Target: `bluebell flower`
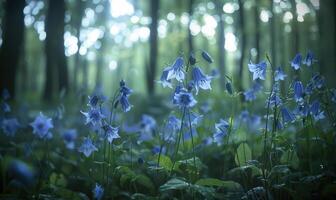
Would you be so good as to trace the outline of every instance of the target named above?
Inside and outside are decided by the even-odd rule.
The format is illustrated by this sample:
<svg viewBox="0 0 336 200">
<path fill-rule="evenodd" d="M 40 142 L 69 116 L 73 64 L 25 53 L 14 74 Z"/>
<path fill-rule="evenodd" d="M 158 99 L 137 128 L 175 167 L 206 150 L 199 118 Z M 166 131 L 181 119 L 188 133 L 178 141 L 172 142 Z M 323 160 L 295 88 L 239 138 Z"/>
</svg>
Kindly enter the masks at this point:
<svg viewBox="0 0 336 200">
<path fill-rule="evenodd" d="M 294 112 L 295 112 L 295 116 L 296 115 L 299 117 L 307 117 L 309 113 L 310 109 L 308 104 L 304 103 L 300 104 L 302 105 L 298 105 Z"/>
<path fill-rule="evenodd" d="M 180 129 L 181 125 L 181 120 L 179 119 L 174 115 L 170 115 L 167 120 L 167 125 L 171 130 L 175 131 Z"/>
<path fill-rule="evenodd" d="M 177 81 L 182 82 L 184 80 L 185 76 L 183 69 L 184 65 L 184 61 L 182 57 L 178 57 L 175 61 L 173 65 L 171 66 L 169 72 L 168 70 L 167 80 L 174 79 L 174 77 Z"/>
<path fill-rule="evenodd" d="M 118 135 L 119 129 L 118 127 L 114 127 L 108 124 L 106 124 L 102 127 L 105 132 L 105 134 L 106 138 L 109 143 L 112 143 L 114 139 L 120 138 L 119 133 Z"/>
<path fill-rule="evenodd" d="M 99 97 L 97 95 L 93 95 L 88 97 L 89 99 L 89 101 L 88 106 L 93 107 L 93 108 L 97 106 L 99 101 Z"/>
<path fill-rule="evenodd" d="M 97 151 L 98 151 L 98 150 L 94 144 L 93 143 L 91 139 L 87 137 L 85 137 L 82 144 L 81 145 L 78 150 L 78 151 L 82 153 L 87 157 L 88 157 L 93 153 L 91 152 Z"/>
<path fill-rule="evenodd" d="M 315 121 L 317 121 L 321 119 L 324 119 L 325 118 L 324 113 L 324 111 L 321 111 L 320 106 L 320 105 L 319 101 L 316 100 L 311 104 L 310 109 L 310 113 L 313 117 Z"/>
<path fill-rule="evenodd" d="M 174 100 L 178 106 L 183 107 L 191 108 L 191 107 L 195 106 L 197 102 L 194 98 L 192 94 L 193 93 L 191 93 L 184 91 L 180 91 L 179 93 L 175 93 L 174 96 Z"/>
<path fill-rule="evenodd" d="M 36 134 L 39 138 L 44 139 L 50 139 L 52 138 L 52 134 L 49 130 L 53 128 L 54 127 L 51 118 L 48 118 L 41 113 L 40 113 L 30 125 L 31 125 L 33 129 L 33 133 Z"/>
<path fill-rule="evenodd" d="M 274 77 L 275 81 L 284 80 L 287 76 L 284 72 L 279 66 L 275 71 L 274 74 L 275 72 Z"/>
<path fill-rule="evenodd" d="M 304 91 L 305 94 L 310 95 L 312 94 L 314 87 L 313 82 L 309 82 L 306 87 Z"/>
<path fill-rule="evenodd" d="M 187 117 L 185 122 L 188 126 L 189 124 L 189 119 L 190 117 L 190 122 L 192 126 L 197 126 L 195 125 L 199 124 L 203 117 L 203 115 L 200 115 L 194 112 L 189 112 L 186 117 Z"/>
<path fill-rule="evenodd" d="M 301 81 L 295 81 L 293 86 L 294 92 L 294 98 L 296 102 L 301 102 L 303 101 L 304 89 L 303 85 Z"/>
<path fill-rule="evenodd" d="M 157 82 L 163 85 L 162 86 L 165 88 L 166 87 L 172 88 L 172 85 L 171 80 L 168 79 L 168 74 L 171 69 L 172 68 L 168 67 L 164 69 L 160 78 L 160 81 Z"/>
<path fill-rule="evenodd" d="M 120 90 L 121 96 L 125 96 L 127 97 L 133 92 L 131 88 L 130 90 L 130 88 L 126 86 L 126 84 L 124 80 L 121 80 L 120 83 Z"/>
<path fill-rule="evenodd" d="M 35 174 L 33 169 L 28 165 L 24 162 L 20 160 L 12 160 L 9 165 L 8 170 L 8 176 L 13 180 L 17 181 L 25 186 L 31 186 L 34 182 L 35 178 Z"/>
<path fill-rule="evenodd" d="M 1 110 L 5 113 L 7 113 L 11 111 L 11 107 L 9 106 L 10 105 L 5 102 L 1 102 Z"/>
<path fill-rule="evenodd" d="M 156 126 L 156 121 L 153 117 L 149 115 L 143 114 L 141 118 L 141 120 L 139 124 L 140 128 L 140 136 L 139 140 L 142 141 L 148 141 L 152 139 L 153 137 L 153 131 L 155 130 Z"/>
<path fill-rule="evenodd" d="M 252 101 L 256 99 L 256 97 L 255 90 L 251 89 L 248 90 L 243 93 L 245 98 L 245 101 Z"/>
<path fill-rule="evenodd" d="M 320 89 L 324 86 L 325 82 L 325 81 L 324 77 L 318 74 L 317 74 L 313 76 L 311 81 L 312 81 L 313 84 L 316 89 Z"/>
<path fill-rule="evenodd" d="M 164 147 L 162 147 L 158 145 L 157 145 L 152 148 L 152 152 L 155 156 L 155 154 L 159 154 L 161 150 L 161 154 L 165 154 L 167 149 L 165 148 L 167 147 L 162 146 Z"/>
<path fill-rule="evenodd" d="M 192 72 L 192 80 L 194 84 L 196 90 L 196 94 L 198 94 L 199 87 L 200 88 L 206 90 L 211 90 L 211 77 L 204 74 L 200 68 L 198 67 L 193 67 Z"/>
<path fill-rule="evenodd" d="M 229 127 L 230 126 L 228 122 L 222 119 L 220 119 L 219 123 L 216 123 L 215 126 L 215 132 L 213 136 L 214 138 L 214 142 L 215 142 L 219 145 L 221 144 L 224 137 L 225 136 L 227 135 Z"/>
<path fill-rule="evenodd" d="M 130 110 L 133 106 L 129 103 L 128 98 L 126 96 L 122 95 L 119 100 L 120 103 L 123 111 L 126 112 L 130 111 Z"/>
<path fill-rule="evenodd" d="M 308 51 L 308 52 L 304 60 L 303 59 L 303 64 L 307 65 L 309 67 L 310 66 L 315 62 L 317 61 L 314 59 L 314 54 L 310 51 Z"/>
<path fill-rule="evenodd" d="M 296 55 L 291 62 L 291 66 L 296 70 L 300 69 L 302 57 L 303 56 L 299 53 L 297 54 Z"/>
<path fill-rule="evenodd" d="M 145 114 L 143 114 L 141 118 L 140 126 L 142 130 L 147 131 L 145 132 L 152 131 L 155 129 L 156 125 L 156 121 L 152 116 Z"/>
<path fill-rule="evenodd" d="M 285 107 L 282 107 L 281 109 L 281 113 L 282 119 L 284 124 L 289 123 L 291 123 L 295 121 L 295 115 Z"/>
<path fill-rule="evenodd" d="M 190 53 L 189 58 L 189 62 L 191 65 L 195 65 L 196 63 L 196 59 L 193 53 Z"/>
<path fill-rule="evenodd" d="M 231 82 L 227 82 L 225 85 L 227 91 L 231 96 L 233 94 L 233 90 Z"/>
<path fill-rule="evenodd" d="M 2 94 L 2 98 L 3 100 L 7 100 L 11 97 L 9 91 L 7 89 L 3 89 Z"/>
<path fill-rule="evenodd" d="M 261 61 L 261 62 L 257 64 L 253 64 L 251 61 L 248 65 L 249 71 L 253 73 L 253 80 L 259 79 L 264 80 L 265 80 L 267 64 L 266 65 L 266 61 Z"/>
<path fill-rule="evenodd" d="M 202 58 L 208 62 L 209 63 L 213 63 L 213 60 L 209 54 L 208 52 L 207 54 L 207 52 L 203 50 L 201 54 Z"/>
<path fill-rule="evenodd" d="M 82 114 L 86 117 L 86 121 L 85 124 L 89 124 L 90 123 L 95 126 L 95 125 L 99 125 L 101 124 L 101 120 L 106 117 L 101 113 L 101 112 L 99 108 L 89 108 L 91 109 L 87 112 L 85 112 L 81 111 Z"/>
<path fill-rule="evenodd" d="M 92 192 L 93 192 L 93 195 L 94 199 L 98 200 L 102 199 L 102 198 L 104 194 L 104 190 L 102 186 L 96 183 L 96 184 Z"/>
<path fill-rule="evenodd" d="M 63 139 L 67 149 L 71 149 L 71 150 L 75 148 L 75 141 L 77 137 L 77 130 L 75 129 L 66 129 L 68 130 L 64 130 L 62 136 Z"/>
<path fill-rule="evenodd" d="M 21 126 L 16 118 L 9 118 L 11 119 L 6 119 L 2 120 L 1 125 L 1 127 L 3 131 L 7 136 L 11 136 L 11 137 L 15 136 L 15 135 L 17 131 L 20 127 Z"/>
<path fill-rule="evenodd" d="M 266 106 L 269 104 L 271 108 L 280 106 L 282 102 L 279 96 L 274 93 L 268 98 L 268 99 L 266 103 L 267 104 Z"/>
</svg>

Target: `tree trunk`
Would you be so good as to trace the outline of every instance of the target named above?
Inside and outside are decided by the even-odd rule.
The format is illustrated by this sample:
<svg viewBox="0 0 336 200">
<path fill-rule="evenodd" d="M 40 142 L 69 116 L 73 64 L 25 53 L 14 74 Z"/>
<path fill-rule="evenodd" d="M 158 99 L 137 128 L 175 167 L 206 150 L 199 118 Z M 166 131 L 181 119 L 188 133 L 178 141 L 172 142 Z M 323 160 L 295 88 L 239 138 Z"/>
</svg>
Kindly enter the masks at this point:
<svg viewBox="0 0 336 200">
<path fill-rule="evenodd" d="M 86 2 L 82 0 L 78 0 L 77 3 L 77 7 L 76 14 L 74 21 L 74 27 L 76 30 L 76 36 L 78 40 L 77 44 L 78 48 L 78 50 L 75 56 L 74 70 L 73 79 L 73 91 L 75 91 L 79 88 L 77 88 L 78 80 L 78 73 L 80 66 L 80 59 L 81 55 L 79 54 L 79 50 L 81 46 L 81 41 L 78 39 L 80 38 L 81 24 L 84 13 L 85 6 Z"/>
<path fill-rule="evenodd" d="M 276 48 L 277 50 L 276 43 L 276 28 L 275 24 L 276 20 L 275 20 L 274 5 L 274 0 L 270 1 L 270 11 L 272 15 L 272 17 L 270 19 L 270 33 L 271 41 L 270 39 L 271 47 L 271 59 L 272 63 L 274 66 L 275 68 L 278 64 L 278 62 L 276 56 Z"/>
<path fill-rule="evenodd" d="M 225 44 L 225 39 L 224 24 L 222 16 L 223 12 L 223 2 L 221 1 L 216 1 L 216 11 L 219 18 L 218 25 L 218 31 L 217 36 L 218 36 L 217 40 L 218 50 L 218 60 L 220 76 L 220 84 L 221 89 L 225 90 L 225 84 L 226 80 L 225 73 L 226 73 L 225 66 L 226 54 L 224 46 Z"/>
<path fill-rule="evenodd" d="M 260 60 L 261 51 L 260 46 L 260 27 L 259 10 L 259 0 L 255 0 L 254 12 L 255 22 L 255 48 L 257 52 L 257 54 L 255 58 L 255 63 L 259 62 Z"/>
<path fill-rule="evenodd" d="M 150 57 L 149 68 L 147 68 L 147 84 L 148 94 L 150 95 L 154 95 L 155 91 L 155 85 L 154 78 L 155 80 L 157 62 L 158 48 L 158 31 L 157 33 L 158 22 L 159 0 L 151 0 L 151 15 L 152 21 L 150 25 Z"/>
<path fill-rule="evenodd" d="M 295 0 L 291 0 L 292 8 L 293 17 L 292 24 L 291 38 L 292 42 L 292 51 L 291 60 L 298 52 L 299 54 L 300 49 L 299 38 L 299 34 L 297 17 L 298 17 L 296 10 L 296 2 Z M 295 70 L 294 74 L 295 78 L 299 78 L 300 76 L 300 70 Z M 291 73 L 290 76 L 292 77 Z"/>
<path fill-rule="evenodd" d="M 335 58 L 335 45 L 336 47 L 335 38 L 335 14 L 336 4 L 334 0 L 324 0 L 320 2 L 320 9 L 318 12 L 318 17 L 319 39 L 319 44 L 318 65 L 320 68 L 322 73 L 326 76 L 326 78 L 330 80 L 334 80 L 334 76 L 336 72 L 335 67 L 329 67 L 336 65 Z M 335 81 L 330 84 L 331 85 L 335 85 Z"/>
<path fill-rule="evenodd" d="M 5 12 L 2 30 L 3 31 L 2 36 L 3 42 L 0 51 L 1 81 L 0 90 L 1 92 L 6 88 L 13 97 L 15 96 L 15 88 L 16 74 L 18 67 L 21 53 L 24 52 L 22 46 L 24 39 L 24 18 L 23 9 L 25 5 L 25 0 L 8 0 L 4 2 Z"/>
<path fill-rule="evenodd" d="M 237 78 L 238 87 L 239 91 L 243 91 L 243 82 L 242 84 L 243 78 L 243 70 L 245 62 L 244 60 L 245 58 L 246 39 L 245 29 L 244 10 L 244 5 L 242 1 L 243 0 L 238 0 L 239 8 L 239 19 L 240 37 L 241 44 L 240 49 L 241 53 L 241 57 L 239 61 L 238 77 Z"/>
<path fill-rule="evenodd" d="M 65 5 L 65 1 L 63 0 L 53 1 L 55 0 L 49 0 L 48 12 L 47 13 L 45 29 L 46 29 L 46 44 L 45 48 L 46 56 L 46 81 L 44 93 L 44 99 L 48 101 L 52 100 L 54 94 L 57 90 L 60 91 L 64 90 L 67 91 L 68 87 L 68 75 L 66 59 L 64 52 L 64 27 Z"/>
<path fill-rule="evenodd" d="M 194 0 L 189 0 L 189 6 L 188 10 L 189 16 L 188 28 L 187 26 L 188 30 L 188 41 L 189 53 L 193 52 L 194 48 L 193 39 L 193 37 L 191 33 L 190 26 L 192 20 L 193 12 L 193 8 Z"/>
</svg>

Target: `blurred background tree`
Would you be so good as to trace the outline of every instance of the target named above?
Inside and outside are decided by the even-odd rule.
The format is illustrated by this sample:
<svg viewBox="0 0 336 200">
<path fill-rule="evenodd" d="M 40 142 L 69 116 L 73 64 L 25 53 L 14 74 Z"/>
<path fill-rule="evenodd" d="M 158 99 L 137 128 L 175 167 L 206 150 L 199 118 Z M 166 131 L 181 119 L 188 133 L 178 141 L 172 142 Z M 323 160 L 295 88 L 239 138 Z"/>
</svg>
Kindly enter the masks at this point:
<svg viewBox="0 0 336 200">
<path fill-rule="evenodd" d="M 62 0 L 58 1 L 46 0 L 0 0 L 1 5 L 0 10 L 0 41 L 1 89 L 6 88 L 18 99 L 30 98 L 51 101 L 67 96 L 71 98 L 97 91 L 104 91 L 108 96 L 117 87 L 120 79 L 125 79 L 136 92 L 152 95 L 164 94 L 166 90 L 155 90 L 162 69 L 168 65 L 179 55 L 187 57 L 191 51 L 197 54 L 203 49 L 209 52 L 214 59 L 213 68 L 206 68 L 207 74 L 217 70 L 222 78 L 214 86 L 215 91 L 222 91 L 225 87 L 224 74 L 233 77 L 239 90 L 247 89 L 251 84 L 248 78 L 247 62 L 251 61 L 256 62 L 265 59 L 265 53 L 269 54 L 275 66 L 281 66 L 289 73 L 289 62 L 298 51 L 304 55 L 309 49 L 314 52 L 318 60 L 318 65 L 325 76 L 332 78 L 336 72 L 335 64 L 335 1 L 331 0 L 189 0 L 182 1 L 178 0 L 167 1 L 163 0 Z M 309 74 L 290 74 L 291 77 L 300 76 L 308 79 Z M 329 84 L 335 84 L 335 79 L 330 79 Z"/>
</svg>

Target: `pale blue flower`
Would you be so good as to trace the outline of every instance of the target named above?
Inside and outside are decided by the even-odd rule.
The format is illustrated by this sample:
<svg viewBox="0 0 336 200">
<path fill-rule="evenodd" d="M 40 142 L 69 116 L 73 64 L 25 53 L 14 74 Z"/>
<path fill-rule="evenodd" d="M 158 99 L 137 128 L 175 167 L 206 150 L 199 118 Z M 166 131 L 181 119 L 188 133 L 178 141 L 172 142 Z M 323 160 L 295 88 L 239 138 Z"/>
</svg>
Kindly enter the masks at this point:
<svg viewBox="0 0 336 200">
<path fill-rule="evenodd" d="M 162 86 L 165 88 L 166 87 L 172 88 L 172 85 L 171 80 L 168 79 L 168 76 L 169 72 L 171 69 L 172 68 L 168 67 L 164 69 L 160 78 L 160 81 L 157 82 L 163 85 Z"/>
<path fill-rule="evenodd" d="M 282 107 L 281 109 L 281 113 L 282 119 L 284 124 L 294 122 L 295 120 L 295 115 L 285 107 Z"/>
<path fill-rule="evenodd" d="M 121 105 L 123 111 L 126 112 L 131 111 L 129 110 L 133 107 L 129 102 L 127 96 L 123 95 L 121 95 L 119 101 Z"/>
<path fill-rule="evenodd" d="M 275 81 L 284 80 L 287 76 L 284 72 L 279 66 L 275 71 L 274 74 L 275 72 L 274 77 Z"/>
<path fill-rule="evenodd" d="M 302 57 L 303 56 L 299 53 L 297 54 L 296 55 L 291 62 L 291 66 L 296 70 L 300 69 Z"/>
<path fill-rule="evenodd" d="M 245 101 L 252 101 L 256 99 L 256 97 L 255 90 L 251 89 L 248 90 L 243 93 L 245 98 Z"/>
<path fill-rule="evenodd" d="M 266 65 L 266 61 L 261 61 L 261 62 L 257 64 L 253 64 L 251 61 L 250 64 L 248 64 L 249 71 L 253 73 L 253 80 L 259 79 L 264 80 L 265 80 L 267 64 Z"/>
<path fill-rule="evenodd" d="M 64 130 L 62 135 L 64 142 L 66 146 L 66 148 L 70 149 L 74 149 L 75 147 L 75 141 L 77 137 L 77 130 L 75 129 L 66 129 L 68 130 Z"/>
<path fill-rule="evenodd" d="M 301 81 L 295 81 L 293 86 L 294 92 L 294 98 L 296 102 L 301 102 L 303 101 L 304 89 L 303 85 Z"/>
<path fill-rule="evenodd" d="M 184 61 L 182 57 L 178 57 L 175 61 L 173 65 L 171 66 L 169 72 L 168 70 L 167 80 L 174 79 L 174 77 L 177 81 L 182 82 L 184 80 L 185 76 L 183 69 L 184 65 Z"/>
<path fill-rule="evenodd" d="M 321 119 L 324 119 L 325 118 L 324 111 L 321 111 L 320 106 L 320 105 L 319 101 L 316 100 L 311 104 L 310 109 L 310 113 L 313 117 L 315 121 L 317 121 Z"/>
<path fill-rule="evenodd" d="M 119 133 L 118 135 L 119 129 L 118 127 L 114 127 L 108 124 L 107 124 L 102 127 L 105 132 L 105 134 L 106 138 L 109 143 L 112 143 L 114 139 L 120 138 Z"/>
<path fill-rule="evenodd" d="M 302 63 L 308 66 L 309 67 L 310 66 L 315 62 L 317 61 L 314 59 L 314 54 L 310 51 L 309 50 L 305 58 Z"/>
<path fill-rule="evenodd" d="M 97 151 L 98 151 L 98 150 L 94 144 L 93 143 L 91 139 L 87 137 L 85 137 L 82 144 L 81 145 L 78 150 L 78 151 L 82 153 L 87 157 L 88 157 L 93 153 L 91 152 Z"/>
<path fill-rule="evenodd" d="M 194 98 L 192 94 L 193 93 L 191 93 L 184 91 L 180 91 L 179 93 L 175 93 L 174 98 L 174 100 L 178 106 L 183 107 L 191 108 L 191 107 L 195 106 L 197 102 Z"/>
<path fill-rule="evenodd" d="M 90 123 L 95 126 L 95 125 L 99 124 L 97 125 L 101 124 L 101 120 L 106 117 L 101 113 L 101 112 L 99 108 L 89 108 L 91 109 L 87 112 L 85 112 L 81 111 L 82 114 L 86 117 L 86 121 L 85 124 L 89 124 Z"/>
<path fill-rule="evenodd" d="M 3 131 L 7 136 L 11 136 L 11 137 L 15 136 L 15 135 L 17 131 L 20 127 L 21 126 L 16 118 L 9 118 L 11 119 L 6 119 L 2 120 L 1 125 L 1 127 Z"/>
<path fill-rule="evenodd" d="M 36 134 L 39 138 L 44 139 L 50 139 L 52 138 L 52 134 L 49 130 L 53 128 L 54 127 L 51 118 L 48 118 L 41 113 L 40 113 L 30 125 L 33 127 L 33 134 Z"/>
<path fill-rule="evenodd" d="M 200 68 L 198 67 L 193 67 L 192 72 L 192 80 L 194 84 L 196 90 L 196 94 L 198 94 L 199 88 L 206 90 L 211 90 L 211 77 L 204 74 Z"/>
<path fill-rule="evenodd" d="M 94 199 L 99 200 L 101 200 L 104 194 L 104 190 L 102 186 L 96 183 L 95 187 L 92 192 L 93 192 L 93 195 Z"/>
</svg>

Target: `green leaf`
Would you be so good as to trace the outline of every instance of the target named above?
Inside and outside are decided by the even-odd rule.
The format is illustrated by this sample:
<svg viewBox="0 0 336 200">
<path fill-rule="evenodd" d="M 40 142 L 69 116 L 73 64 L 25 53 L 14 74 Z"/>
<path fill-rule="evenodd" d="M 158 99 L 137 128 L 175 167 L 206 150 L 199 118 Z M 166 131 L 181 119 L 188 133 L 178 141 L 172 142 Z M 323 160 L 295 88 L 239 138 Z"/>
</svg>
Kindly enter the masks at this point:
<svg viewBox="0 0 336 200">
<path fill-rule="evenodd" d="M 140 174 L 141 175 L 137 175 L 135 178 L 135 181 L 139 184 L 147 188 L 150 192 L 150 193 L 154 192 L 155 187 L 152 181 L 151 180 L 151 179 L 144 175 Z"/>
<path fill-rule="evenodd" d="M 188 183 L 183 180 L 175 178 L 174 178 L 170 180 L 165 183 L 164 185 L 160 186 L 160 191 L 162 192 L 170 190 L 182 190 L 188 187 L 189 185 Z"/>
<path fill-rule="evenodd" d="M 240 184 L 233 181 L 225 181 L 213 178 L 203 178 L 205 179 L 200 179 L 194 184 L 202 186 L 208 186 L 212 187 L 214 186 L 219 187 L 223 187 L 229 190 L 234 190 L 241 189 L 241 188 Z"/>
<path fill-rule="evenodd" d="M 252 153 L 250 148 L 247 143 L 241 143 L 238 147 L 236 151 L 235 160 L 236 164 L 239 166 L 243 166 L 247 164 L 247 160 L 248 161 L 252 159 Z"/>
<path fill-rule="evenodd" d="M 154 156 L 154 161 L 157 163 L 159 160 L 159 166 L 160 166 L 166 169 L 166 170 L 170 170 L 173 164 L 172 163 L 171 159 L 167 156 L 161 154 L 160 156 L 160 160 L 159 157 L 159 155 Z"/>
</svg>

